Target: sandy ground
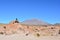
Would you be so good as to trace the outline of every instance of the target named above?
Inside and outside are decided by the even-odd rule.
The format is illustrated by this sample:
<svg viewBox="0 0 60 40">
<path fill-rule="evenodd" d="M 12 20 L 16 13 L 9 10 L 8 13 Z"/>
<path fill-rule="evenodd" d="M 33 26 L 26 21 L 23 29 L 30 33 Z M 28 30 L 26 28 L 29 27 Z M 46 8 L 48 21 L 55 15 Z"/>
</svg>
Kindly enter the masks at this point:
<svg viewBox="0 0 60 40">
<path fill-rule="evenodd" d="M 36 37 L 32 35 L 28 35 L 28 36 L 18 34 L 15 34 L 11 35 L 0 35 L 0 40 L 60 40 L 60 35 L 56 36 L 44 36 Z"/>
</svg>

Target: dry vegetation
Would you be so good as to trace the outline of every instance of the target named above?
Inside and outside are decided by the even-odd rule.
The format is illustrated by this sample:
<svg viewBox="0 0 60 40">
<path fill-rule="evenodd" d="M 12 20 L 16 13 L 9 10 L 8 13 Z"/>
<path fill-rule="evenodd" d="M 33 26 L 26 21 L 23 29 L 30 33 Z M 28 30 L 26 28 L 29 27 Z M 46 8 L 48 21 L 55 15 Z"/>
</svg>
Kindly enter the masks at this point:
<svg viewBox="0 0 60 40">
<path fill-rule="evenodd" d="M 9 23 L 10 24 L 4 24 L 6 25 L 1 24 L 0 30 L 0 34 L 8 34 L 6 35 L 10 34 L 21 33 L 21 32 L 27 35 L 26 36 L 30 35 L 28 34 L 33 34 L 34 35 L 35 33 L 37 37 L 44 36 L 50 36 L 48 35 L 53 36 L 59 34 L 60 34 L 60 26 L 59 25 L 55 26 L 57 25 L 53 26 L 55 25 L 27 25 L 19 23 L 17 19 L 16 20 Z"/>
<path fill-rule="evenodd" d="M 13 21 L 8 24 L 4 24 L 6 25 L 3 24 L 0 24 L 0 39 L 3 40 L 60 40 L 59 36 L 60 38 L 59 34 L 60 36 L 60 26 L 58 25 L 28 25 L 22 24 L 17 21 Z M 52 36 L 54 37 L 49 37 Z M 17 19 L 16 18 L 16 20 L 17 20 Z M 2 35 L 2 36 L 1 37 L 1 35 Z M 5 36 L 4 37 L 4 35 L 5 35 Z M 42 38 L 42 36 L 43 36 L 43 37 Z M 56 36 L 56 37 L 55 38 L 55 36 Z"/>
</svg>

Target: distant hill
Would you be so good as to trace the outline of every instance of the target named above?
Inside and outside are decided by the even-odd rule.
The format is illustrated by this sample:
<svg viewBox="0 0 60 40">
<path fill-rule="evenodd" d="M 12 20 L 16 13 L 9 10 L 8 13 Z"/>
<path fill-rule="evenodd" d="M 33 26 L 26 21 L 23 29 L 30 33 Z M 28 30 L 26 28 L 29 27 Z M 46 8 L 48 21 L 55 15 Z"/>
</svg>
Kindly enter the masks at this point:
<svg viewBox="0 0 60 40">
<path fill-rule="evenodd" d="M 0 23 L 0 26 L 6 25 L 4 23 Z"/>
<path fill-rule="evenodd" d="M 53 25 L 60 25 L 60 23 L 56 23 Z"/>
<path fill-rule="evenodd" d="M 22 22 L 22 24 L 33 25 L 51 25 L 49 23 L 36 19 L 29 19 L 31 20 L 26 20 Z"/>
</svg>

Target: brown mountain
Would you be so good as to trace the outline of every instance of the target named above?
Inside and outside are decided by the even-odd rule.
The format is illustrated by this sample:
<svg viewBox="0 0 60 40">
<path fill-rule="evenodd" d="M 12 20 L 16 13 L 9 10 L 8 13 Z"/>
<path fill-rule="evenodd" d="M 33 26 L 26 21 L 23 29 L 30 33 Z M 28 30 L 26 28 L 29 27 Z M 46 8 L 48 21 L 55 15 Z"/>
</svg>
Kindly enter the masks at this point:
<svg viewBox="0 0 60 40">
<path fill-rule="evenodd" d="M 26 20 L 22 22 L 22 24 L 33 25 L 51 25 L 49 23 L 36 19 L 29 19 L 31 20 Z"/>
</svg>

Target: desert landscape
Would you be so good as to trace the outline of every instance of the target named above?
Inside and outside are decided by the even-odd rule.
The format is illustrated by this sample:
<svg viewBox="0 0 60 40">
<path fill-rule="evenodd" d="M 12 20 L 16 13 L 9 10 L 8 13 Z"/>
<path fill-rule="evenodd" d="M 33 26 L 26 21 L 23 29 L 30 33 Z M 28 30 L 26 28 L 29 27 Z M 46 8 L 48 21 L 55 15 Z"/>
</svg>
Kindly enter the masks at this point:
<svg viewBox="0 0 60 40">
<path fill-rule="evenodd" d="M 8 24 L 0 24 L 0 40 L 60 40 L 60 24 L 56 23 L 57 24 L 50 24 L 36 19 L 28 20 L 23 22 L 19 22 L 17 18 L 15 18 L 17 19 L 12 21 Z"/>
<path fill-rule="evenodd" d="M 60 40 L 60 0 L 0 0 L 0 40 Z"/>
</svg>

